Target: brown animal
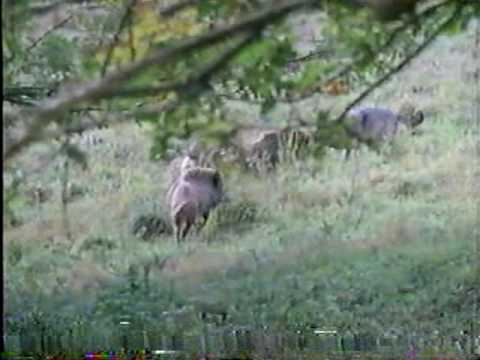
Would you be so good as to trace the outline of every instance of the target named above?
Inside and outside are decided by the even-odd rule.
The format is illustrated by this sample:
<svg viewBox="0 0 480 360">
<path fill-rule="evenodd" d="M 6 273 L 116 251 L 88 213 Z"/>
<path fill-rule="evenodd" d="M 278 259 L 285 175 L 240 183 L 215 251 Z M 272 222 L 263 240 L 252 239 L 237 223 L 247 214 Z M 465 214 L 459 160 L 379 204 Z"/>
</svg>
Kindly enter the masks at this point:
<svg viewBox="0 0 480 360">
<path fill-rule="evenodd" d="M 280 131 L 269 131 L 261 134 L 253 144 L 248 159 L 248 165 L 258 173 L 268 172 L 275 169 L 279 161 L 280 145 Z"/>
<path fill-rule="evenodd" d="M 313 134 L 305 129 L 289 127 L 281 129 L 280 136 L 280 142 L 282 153 L 283 160 L 298 161 L 306 156 L 309 149 L 309 146 L 313 144 Z"/>
<path fill-rule="evenodd" d="M 178 157 L 172 160 L 172 161 L 169 165 L 168 171 L 169 175 L 169 184 L 166 196 L 167 201 L 167 205 L 169 205 L 171 201 L 171 197 L 174 190 L 182 174 L 186 173 L 190 169 L 194 168 L 198 166 L 197 160 L 188 155 L 182 157 Z"/>
<path fill-rule="evenodd" d="M 249 167 L 258 173 L 268 172 L 275 169 L 280 161 L 296 162 L 305 156 L 309 145 L 312 144 L 312 139 L 309 133 L 300 129 L 289 127 L 279 128 L 271 130 L 265 130 L 261 132 L 251 146 L 249 152 L 248 161 Z"/>
<path fill-rule="evenodd" d="M 190 229 L 199 218 L 203 218 L 203 222 L 199 229 L 205 225 L 208 219 L 210 211 L 219 204 L 223 197 L 223 183 L 221 175 L 216 169 L 197 167 L 190 167 L 190 161 L 187 157 L 181 166 L 181 173 L 177 180 L 172 184 L 167 194 L 167 200 L 174 229 L 175 237 L 177 243 L 186 237 Z"/>
</svg>

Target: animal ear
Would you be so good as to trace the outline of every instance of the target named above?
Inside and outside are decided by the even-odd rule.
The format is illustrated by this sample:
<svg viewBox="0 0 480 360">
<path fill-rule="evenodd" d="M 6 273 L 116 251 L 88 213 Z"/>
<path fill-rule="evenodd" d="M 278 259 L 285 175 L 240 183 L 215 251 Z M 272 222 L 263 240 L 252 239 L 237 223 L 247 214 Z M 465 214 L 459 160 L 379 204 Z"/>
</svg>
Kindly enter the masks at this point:
<svg viewBox="0 0 480 360">
<path fill-rule="evenodd" d="M 196 139 L 195 139 L 191 141 L 187 148 L 186 155 L 190 156 L 192 158 L 197 160 L 199 157 L 201 150 L 201 146 L 200 142 Z"/>
</svg>

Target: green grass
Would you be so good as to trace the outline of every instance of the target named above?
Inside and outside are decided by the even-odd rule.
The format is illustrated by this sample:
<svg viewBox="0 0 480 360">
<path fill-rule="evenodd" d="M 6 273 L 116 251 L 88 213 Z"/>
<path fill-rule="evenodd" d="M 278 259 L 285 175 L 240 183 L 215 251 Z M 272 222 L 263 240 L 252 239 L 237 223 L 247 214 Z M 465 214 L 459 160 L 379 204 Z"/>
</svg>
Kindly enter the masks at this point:
<svg viewBox="0 0 480 360">
<path fill-rule="evenodd" d="M 173 334 L 182 331 L 186 337 L 200 334 L 202 325 L 195 313 L 200 310 L 228 312 L 228 322 L 237 325 L 268 325 L 274 329 L 307 329 L 311 326 L 378 335 L 394 332 L 403 336 L 414 333 L 426 339 L 436 336 L 448 338 L 469 327 L 473 318 L 474 301 L 478 302 L 480 286 L 475 244 L 479 205 L 478 174 L 474 168 L 476 135 L 471 131 L 471 112 L 458 104 L 463 95 L 462 86 L 454 86 L 448 71 L 441 81 L 419 62 L 389 85 L 408 89 L 416 80 L 414 74 L 421 69 L 425 86 L 439 83 L 445 89 L 431 96 L 423 95 L 417 99 L 418 105 L 433 110 L 417 137 L 401 137 L 389 148 L 378 154 L 363 148 L 353 161 L 344 162 L 335 150 L 320 160 L 310 159 L 299 169 L 283 165 L 275 176 L 260 178 L 233 172 L 224 180 L 233 201 L 217 209 L 202 233 L 192 236 L 177 249 L 171 235 L 159 235 L 143 241 L 132 234 L 132 224 L 140 215 L 151 214 L 168 217 L 163 201 L 166 185 L 165 163 L 148 161 L 149 131 L 130 124 L 96 132 L 106 141 L 89 151 L 89 170 L 72 167 L 71 181 L 85 192 L 69 204 L 69 218 L 73 241 L 67 239 L 62 225 L 60 159 L 26 177 L 19 188 L 21 196 L 12 203 L 12 209 L 23 225 L 5 228 L 6 299 L 7 331 L 12 336 L 25 332 L 40 333 L 43 326 L 63 336 L 71 329 L 78 347 L 104 343 L 120 345 L 118 335 L 112 327 L 125 315 L 132 316 L 135 330 Z M 37 184 L 52 191 L 52 197 L 38 206 L 30 204 L 26 194 Z M 18 166 L 29 169 L 48 148 L 37 146 L 22 156 Z M 443 42 L 424 57 L 447 53 L 454 42 Z M 373 95 L 374 102 L 389 104 L 402 99 L 400 91 L 395 99 L 383 99 L 381 94 Z M 441 66 L 452 66 L 450 57 L 446 57 Z"/>
</svg>

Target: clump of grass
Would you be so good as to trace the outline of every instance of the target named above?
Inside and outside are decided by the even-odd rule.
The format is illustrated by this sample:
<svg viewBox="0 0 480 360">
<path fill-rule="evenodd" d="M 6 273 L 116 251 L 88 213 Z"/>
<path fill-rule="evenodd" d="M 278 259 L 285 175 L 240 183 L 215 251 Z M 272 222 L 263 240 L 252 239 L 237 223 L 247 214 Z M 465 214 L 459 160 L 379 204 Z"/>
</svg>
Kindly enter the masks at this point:
<svg viewBox="0 0 480 360">
<path fill-rule="evenodd" d="M 144 240 L 149 240 L 162 235 L 169 235 L 173 232 L 168 209 L 164 203 L 164 194 L 158 190 L 155 194 L 144 196 L 146 195 L 139 196 L 128 204 L 128 214 L 129 218 L 128 225 L 128 231 L 135 236 Z"/>
<path fill-rule="evenodd" d="M 219 230 L 234 226 L 239 226 L 255 222 L 259 220 L 261 212 L 258 204 L 250 200 L 235 200 L 224 204 L 223 204 L 216 209 L 212 214 L 211 223 Z"/>
<path fill-rule="evenodd" d="M 110 250 L 118 246 L 117 245 L 116 242 L 111 239 L 105 237 L 97 236 L 91 236 L 93 237 L 89 237 L 83 241 L 79 249 L 79 251 L 96 251 L 100 249 Z"/>
<path fill-rule="evenodd" d="M 5 247 L 6 252 L 6 256 L 5 258 L 7 263 L 11 266 L 16 266 L 21 260 L 23 256 L 23 248 L 21 244 L 17 243 L 12 243 Z"/>
<path fill-rule="evenodd" d="M 426 182 L 424 179 L 418 178 L 416 179 L 408 179 L 402 180 L 396 185 L 394 187 L 392 191 L 395 198 L 403 198 L 412 197 L 418 194 L 423 194 L 427 193 L 431 191 L 433 186 L 430 181 Z"/>
<path fill-rule="evenodd" d="M 211 212 L 210 216 L 207 223 L 202 230 L 201 236 L 208 242 L 213 241 L 218 235 L 228 233 L 234 232 L 238 234 L 247 231 L 253 227 L 255 223 L 261 221 L 266 215 L 265 209 L 263 209 L 254 201 L 247 199 L 238 198 L 236 199 L 230 200 L 221 204 Z"/>
<path fill-rule="evenodd" d="M 88 187 L 74 182 L 68 184 L 67 192 L 67 199 L 70 203 L 71 202 L 77 199 L 82 198 L 88 195 L 89 191 Z"/>
<path fill-rule="evenodd" d="M 134 221 L 131 230 L 132 234 L 144 240 L 148 240 L 156 236 L 165 234 L 170 235 L 174 232 L 173 231 L 171 224 L 168 218 L 163 217 L 156 214 L 142 214 L 137 217 Z"/>
</svg>

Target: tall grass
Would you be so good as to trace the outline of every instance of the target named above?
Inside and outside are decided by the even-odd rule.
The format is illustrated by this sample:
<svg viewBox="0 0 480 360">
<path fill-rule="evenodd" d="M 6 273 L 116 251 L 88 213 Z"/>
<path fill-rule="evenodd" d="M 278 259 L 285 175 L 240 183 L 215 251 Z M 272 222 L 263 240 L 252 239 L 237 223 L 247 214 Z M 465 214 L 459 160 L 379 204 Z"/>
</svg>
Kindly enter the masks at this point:
<svg viewBox="0 0 480 360">
<path fill-rule="evenodd" d="M 479 203 L 478 173 L 474 170 L 476 137 L 470 110 L 458 105 L 463 93 L 447 75 L 439 82 L 437 73 L 419 60 L 412 71 L 423 69 L 424 87 L 440 83 L 439 91 L 416 98 L 419 106 L 431 109 L 418 136 L 402 136 L 378 153 L 363 148 L 350 162 L 343 162 L 338 151 L 330 151 L 323 159 L 309 159 L 299 167 L 281 166 L 276 174 L 260 178 L 239 172 L 230 172 L 224 182 L 233 200 L 214 212 L 204 231 L 176 247 L 170 234 L 161 232 L 145 241 L 133 234 L 132 225 L 139 216 L 153 214 L 168 218 L 164 202 L 166 187 L 166 163 L 149 161 L 149 130 L 130 125 L 94 132 L 105 141 L 89 148 L 89 170 L 72 167 L 71 181 L 84 191 L 68 205 L 73 241 L 65 237 L 60 203 L 59 158 L 40 171 L 29 174 L 19 189 L 21 195 L 12 208 L 23 224 L 5 229 L 6 309 L 7 331 L 10 336 L 52 329 L 60 334 L 71 330 L 79 348 L 93 346 L 87 334 L 98 333 L 97 343 L 118 344 L 112 327 L 124 314 L 135 318 L 138 329 L 161 330 L 170 335 L 182 330 L 194 334 L 202 329 L 196 311 L 227 312 L 229 323 L 294 329 L 313 327 L 380 334 L 453 336 L 471 325 L 474 301 L 478 302 L 480 285 L 474 249 Z M 44 203 L 33 206 L 25 196 L 34 184 L 50 189 L 54 195 Z M 38 146 L 20 160 L 19 167 L 29 168 L 47 148 Z M 390 86 L 407 89 L 417 80 L 407 73 Z M 431 56 L 448 52 L 453 43 L 445 42 L 432 50 Z M 439 66 L 452 66 L 451 58 L 446 56 Z M 379 94 L 374 94 L 375 103 L 388 102 Z M 42 344 L 17 344 L 12 347 L 38 347 Z"/>
</svg>

